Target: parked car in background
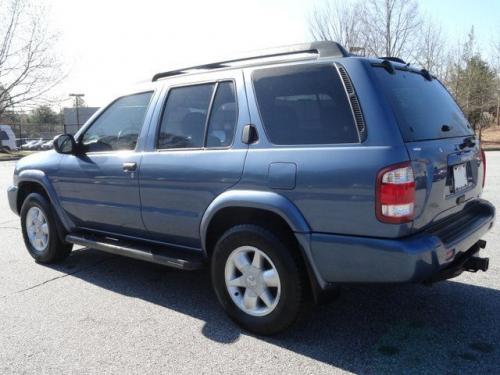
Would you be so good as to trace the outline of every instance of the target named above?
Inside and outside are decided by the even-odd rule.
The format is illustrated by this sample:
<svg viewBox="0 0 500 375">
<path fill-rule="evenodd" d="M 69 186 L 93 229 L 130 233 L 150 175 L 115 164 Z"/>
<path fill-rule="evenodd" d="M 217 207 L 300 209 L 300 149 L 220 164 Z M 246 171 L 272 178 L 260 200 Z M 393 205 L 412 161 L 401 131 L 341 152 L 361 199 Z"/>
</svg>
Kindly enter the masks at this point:
<svg viewBox="0 0 500 375">
<path fill-rule="evenodd" d="M 151 83 L 129 91 L 99 111 L 74 137 L 68 134 L 57 137 L 54 143 L 55 150 L 28 156 L 17 163 L 8 195 L 11 209 L 20 216 L 24 241 L 31 256 L 39 263 L 52 263 L 67 258 L 75 244 L 187 270 L 209 267 L 216 296 L 230 317 L 246 329 L 259 334 L 273 334 L 293 324 L 307 300 L 319 300 L 322 294 L 346 283 L 430 283 L 454 277 L 465 271 L 488 270 L 488 259 L 477 256 L 487 243 L 480 238 L 494 225 L 495 208 L 481 197 L 486 175 L 486 159 L 468 121 L 444 86 L 431 74 L 393 58 L 365 58 L 351 55 L 335 42 L 320 42 L 283 47 L 257 55 L 158 73 Z"/>
<path fill-rule="evenodd" d="M 10 126 L 8 125 L 0 125 L 0 149 L 3 149 L 7 151 L 15 151 L 17 150 L 16 139 L 15 135 Z"/>
<path fill-rule="evenodd" d="M 23 144 L 21 145 L 21 149 L 24 150 L 29 150 L 31 146 L 35 144 L 35 143 L 39 141 L 40 140 L 37 139 L 33 140 L 28 140 Z"/>
<path fill-rule="evenodd" d="M 30 150 L 37 151 L 42 149 L 42 145 L 47 141 L 41 137 L 40 139 L 30 146 Z"/>
<path fill-rule="evenodd" d="M 25 150 L 33 151 L 40 150 L 41 150 L 41 145 L 47 141 L 42 138 L 39 139 L 35 140 L 34 140 L 27 143 L 21 147 Z"/>
<path fill-rule="evenodd" d="M 53 148 L 53 146 L 54 140 L 50 140 L 46 142 L 41 145 L 41 149 L 44 150 L 49 150 Z"/>
</svg>

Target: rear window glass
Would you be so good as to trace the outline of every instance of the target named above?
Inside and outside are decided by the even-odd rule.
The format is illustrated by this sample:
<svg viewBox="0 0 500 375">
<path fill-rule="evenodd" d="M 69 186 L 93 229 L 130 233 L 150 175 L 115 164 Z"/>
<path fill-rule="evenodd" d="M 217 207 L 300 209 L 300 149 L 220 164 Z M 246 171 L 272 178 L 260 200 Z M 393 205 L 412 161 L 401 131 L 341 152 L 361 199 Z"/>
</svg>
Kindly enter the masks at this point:
<svg viewBox="0 0 500 375">
<path fill-rule="evenodd" d="M 198 85 L 174 88 L 169 92 L 161 123 L 160 132 L 158 142 L 158 148 L 163 149 L 188 148 L 199 148 L 203 147 L 206 120 L 208 115 L 210 103 L 215 85 L 213 84 Z"/>
<path fill-rule="evenodd" d="M 373 67 L 381 87 L 394 112 L 403 137 L 406 142 L 429 140 L 470 135 L 473 133 L 471 127 L 453 98 L 439 81 L 435 79 L 428 81 L 419 73 L 396 70 L 395 74 L 391 74 L 381 67 Z"/>
<path fill-rule="evenodd" d="M 267 134 L 271 142 L 278 145 L 323 144 L 358 143 L 359 137 L 347 97 L 341 81 L 334 67 L 323 65 L 303 65 L 299 66 L 271 68 L 254 71 L 253 82 L 261 116 Z"/>
</svg>

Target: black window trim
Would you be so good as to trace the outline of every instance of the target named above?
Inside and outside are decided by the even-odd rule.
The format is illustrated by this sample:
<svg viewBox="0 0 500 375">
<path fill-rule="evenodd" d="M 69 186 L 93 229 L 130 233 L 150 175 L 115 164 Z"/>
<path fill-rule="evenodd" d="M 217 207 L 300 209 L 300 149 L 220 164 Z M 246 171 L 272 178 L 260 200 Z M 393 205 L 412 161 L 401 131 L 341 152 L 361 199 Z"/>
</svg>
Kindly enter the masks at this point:
<svg viewBox="0 0 500 375">
<path fill-rule="evenodd" d="M 161 113 L 157 122 L 154 146 L 155 152 L 184 151 L 227 150 L 233 148 L 239 121 L 239 112 L 238 97 L 236 81 L 234 78 L 222 78 L 220 79 L 212 80 L 188 83 L 182 83 L 170 86 L 169 86 L 161 104 Z M 159 139 L 163 117 L 165 112 L 168 99 L 172 90 L 178 88 L 206 85 L 209 85 L 213 83 L 214 87 L 210 100 L 207 115 L 205 122 L 203 145 L 202 147 L 194 147 L 184 148 L 180 147 L 176 148 L 159 148 Z M 233 132 L 233 137 L 232 142 L 228 146 L 214 147 L 206 147 L 209 121 L 212 115 L 213 105 L 219 84 L 226 82 L 233 82 L 236 108 L 236 121 Z"/>
<path fill-rule="evenodd" d="M 362 139 L 357 126 L 352 106 L 350 102 L 348 94 L 335 62 L 329 62 L 313 63 L 307 62 L 309 63 L 291 64 L 280 66 L 267 66 L 262 68 L 260 67 L 252 71 L 251 75 L 252 89 L 255 103 L 259 117 L 260 123 L 264 131 L 267 140 L 273 147 L 280 148 L 311 148 L 334 147 L 350 147 L 362 145 L 367 139 Z M 344 93 L 353 117 L 353 123 L 356 129 L 358 136 L 358 142 L 340 143 L 297 144 L 276 144 L 271 141 L 266 127 L 264 123 L 259 104 L 257 99 L 257 95 L 255 90 L 254 77 L 255 72 L 272 68 L 285 68 L 291 66 L 302 66 L 306 67 L 311 66 L 318 66 L 316 65 L 330 67 L 337 75 L 344 89 Z"/>
<path fill-rule="evenodd" d="M 147 113 L 150 108 L 151 103 L 155 93 L 155 89 L 151 89 L 129 94 L 120 96 L 116 98 L 105 107 L 95 119 L 85 127 L 81 133 L 76 140 L 77 143 L 81 143 L 85 134 L 95 123 L 113 104 L 122 99 L 128 97 L 144 94 L 151 93 L 151 96 L 147 105 L 145 114 L 141 128 L 138 136 L 138 140 L 144 128 Z M 130 150 L 118 150 L 96 151 L 91 151 L 84 153 L 87 155 L 114 153 L 121 152 L 121 153 L 128 152 L 137 152 L 137 147 L 139 142 L 136 142 L 135 148 Z"/>
<path fill-rule="evenodd" d="M 365 142 L 367 138 L 367 129 L 366 122 L 363 110 L 358 96 L 356 90 L 348 73 L 344 66 L 337 62 L 333 63 L 335 69 L 344 89 L 345 94 L 350 107 L 354 125 L 355 125 L 359 141 L 355 144 L 361 144 Z M 359 107 L 359 111 L 361 112 L 361 119 L 364 123 L 364 130 L 363 134 L 361 134 L 357 117 L 354 108 L 353 99 L 356 100 Z M 341 73 L 342 68 L 347 76 L 347 79 L 352 87 L 352 94 L 350 94 L 345 81 Z"/>
</svg>

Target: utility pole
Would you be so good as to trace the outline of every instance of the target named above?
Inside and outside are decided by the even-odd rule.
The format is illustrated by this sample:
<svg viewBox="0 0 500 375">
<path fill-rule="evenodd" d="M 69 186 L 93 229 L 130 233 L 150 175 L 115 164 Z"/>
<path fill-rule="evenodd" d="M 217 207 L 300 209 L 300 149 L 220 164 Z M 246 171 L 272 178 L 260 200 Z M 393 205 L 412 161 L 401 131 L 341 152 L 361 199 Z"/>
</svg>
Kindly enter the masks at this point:
<svg viewBox="0 0 500 375">
<path fill-rule="evenodd" d="M 20 113 L 19 122 L 19 138 L 22 139 L 22 127 L 23 123 L 22 125 L 23 119 L 23 113 L 24 112 L 20 111 L 21 115 Z M 24 143 L 26 143 L 22 140 L 21 140 L 20 144 Z"/>
<path fill-rule="evenodd" d="M 498 88 L 497 91 L 497 102 L 496 119 L 496 123 L 497 127 L 500 126 L 500 88 Z"/>
<path fill-rule="evenodd" d="M 351 47 L 348 51 L 354 54 L 357 54 L 361 56 L 366 56 L 366 48 L 364 47 Z"/>
<path fill-rule="evenodd" d="M 75 97 L 76 118 L 77 122 L 77 129 L 81 128 L 80 127 L 79 113 L 80 99 L 81 98 L 85 95 L 84 94 L 80 94 L 72 93 L 68 95 L 71 97 Z"/>
</svg>

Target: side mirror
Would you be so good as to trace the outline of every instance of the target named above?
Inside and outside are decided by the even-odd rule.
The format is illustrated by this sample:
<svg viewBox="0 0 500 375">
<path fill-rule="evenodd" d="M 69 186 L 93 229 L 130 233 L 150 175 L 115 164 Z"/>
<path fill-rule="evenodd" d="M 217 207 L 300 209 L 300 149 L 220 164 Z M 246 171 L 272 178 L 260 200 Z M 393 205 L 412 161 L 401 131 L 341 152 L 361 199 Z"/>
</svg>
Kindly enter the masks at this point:
<svg viewBox="0 0 500 375">
<path fill-rule="evenodd" d="M 53 146 L 55 151 L 62 154 L 72 154 L 76 153 L 77 146 L 76 142 L 74 138 L 71 134 L 64 134 L 57 136 L 54 140 Z"/>
</svg>

